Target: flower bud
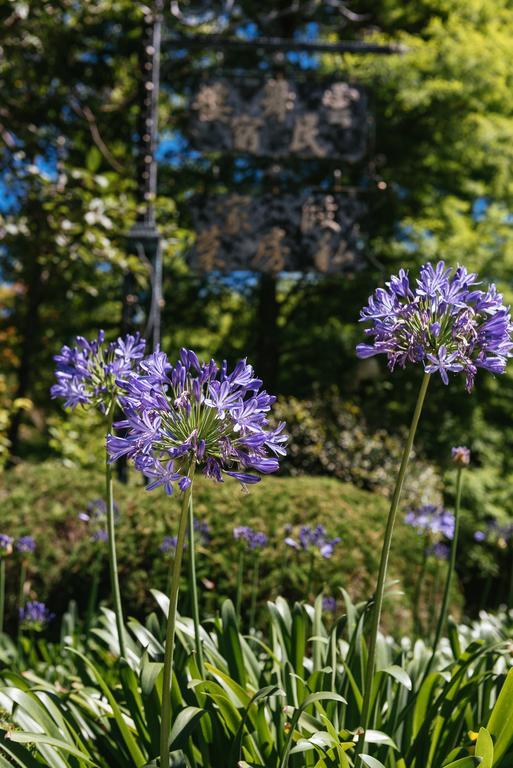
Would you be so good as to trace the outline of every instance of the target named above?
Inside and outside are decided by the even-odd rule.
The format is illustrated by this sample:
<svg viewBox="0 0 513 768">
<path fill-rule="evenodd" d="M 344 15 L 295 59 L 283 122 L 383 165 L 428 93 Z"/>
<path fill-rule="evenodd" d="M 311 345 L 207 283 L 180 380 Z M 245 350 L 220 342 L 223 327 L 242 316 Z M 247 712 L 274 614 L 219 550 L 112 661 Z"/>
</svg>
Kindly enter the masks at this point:
<svg viewBox="0 0 513 768">
<path fill-rule="evenodd" d="M 451 448 L 452 460 L 453 464 L 460 468 L 466 467 L 470 464 L 470 460 L 471 456 L 470 449 L 464 446 L 459 446 Z"/>
</svg>

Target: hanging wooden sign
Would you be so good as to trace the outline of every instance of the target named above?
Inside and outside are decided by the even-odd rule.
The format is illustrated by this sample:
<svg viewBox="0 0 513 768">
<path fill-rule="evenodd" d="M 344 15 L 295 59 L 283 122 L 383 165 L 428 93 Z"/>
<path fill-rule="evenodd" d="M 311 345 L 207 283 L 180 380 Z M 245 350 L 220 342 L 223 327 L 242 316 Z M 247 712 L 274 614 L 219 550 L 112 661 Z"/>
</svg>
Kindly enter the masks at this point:
<svg viewBox="0 0 513 768">
<path fill-rule="evenodd" d="M 190 209 L 197 234 L 196 242 L 188 256 L 190 267 L 200 272 L 220 271 L 224 273 L 240 270 L 273 273 L 292 271 L 330 273 L 356 270 L 362 263 L 359 222 L 365 210 L 361 202 L 338 193 L 315 192 L 301 195 L 267 195 L 256 197 L 233 194 L 191 201 Z"/>
<path fill-rule="evenodd" d="M 366 95 L 361 86 L 342 81 L 294 81 L 290 78 L 277 76 L 265 80 L 248 78 L 235 82 L 226 78 L 212 79 L 201 83 L 191 98 L 189 134 L 195 148 L 203 152 L 225 152 L 282 158 L 286 157 L 343 159 L 348 162 L 357 162 L 366 154 L 369 121 Z"/>
</svg>

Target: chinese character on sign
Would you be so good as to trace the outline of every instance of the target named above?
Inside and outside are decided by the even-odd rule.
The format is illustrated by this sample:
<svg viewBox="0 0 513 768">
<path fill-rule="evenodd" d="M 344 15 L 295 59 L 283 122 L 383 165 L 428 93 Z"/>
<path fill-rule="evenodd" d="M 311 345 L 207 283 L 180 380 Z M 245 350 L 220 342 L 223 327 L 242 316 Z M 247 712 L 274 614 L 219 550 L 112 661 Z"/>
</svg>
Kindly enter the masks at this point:
<svg viewBox="0 0 513 768">
<path fill-rule="evenodd" d="M 314 254 L 313 260 L 316 270 L 322 273 L 325 273 L 329 271 L 331 261 L 333 253 L 333 249 L 331 243 L 331 239 L 328 234 L 324 234 L 320 241 L 318 249 Z"/>
<path fill-rule="evenodd" d="M 218 255 L 221 244 L 221 229 L 219 225 L 215 224 L 202 231 L 198 234 L 196 245 L 196 252 L 198 264 L 201 271 L 209 272 L 216 268 L 222 268 L 223 262 L 218 260 Z"/>
<path fill-rule="evenodd" d="M 231 124 L 233 131 L 233 145 L 235 150 L 258 154 L 260 145 L 259 131 L 263 123 L 262 119 L 245 115 L 232 118 Z"/>
<path fill-rule="evenodd" d="M 263 108 L 262 114 L 266 117 L 275 117 L 280 123 L 284 123 L 288 112 L 294 109 L 295 93 L 291 90 L 288 81 L 282 78 L 267 81 L 262 91 L 262 99 L 261 104 Z"/>
<path fill-rule="evenodd" d="M 236 152 L 280 158 L 295 154 L 303 158 L 337 158 L 352 162 L 360 161 L 366 153 L 369 124 L 366 95 L 361 87 L 347 83 L 307 79 L 295 81 L 283 76 L 269 77 L 254 76 L 237 80 L 225 78 L 202 83 L 191 101 L 190 118 L 190 134 L 195 148 L 205 152 Z"/>
<path fill-rule="evenodd" d="M 231 236 L 240 234 L 251 229 L 250 223 L 248 219 L 248 206 L 251 200 L 249 196 L 235 195 L 231 195 L 226 199 L 224 230 L 226 234 Z"/>
<path fill-rule="evenodd" d="M 363 212 L 362 203 L 336 192 L 330 193 L 312 191 L 306 194 L 268 194 L 256 197 L 237 194 L 222 195 L 207 200 L 203 197 L 188 204 L 198 236 L 190 256 L 191 266 L 201 272 L 251 270 L 274 274 L 283 271 L 317 271 L 324 274 L 357 269 L 362 261 L 358 221 Z"/>
<path fill-rule="evenodd" d="M 259 271 L 274 273 L 282 271 L 285 266 L 285 259 L 289 251 L 288 247 L 284 245 L 283 240 L 287 232 L 282 227 L 273 227 L 268 233 L 267 232 L 258 244 L 256 252 L 251 265 Z"/>
<path fill-rule="evenodd" d="M 332 229 L 334 231 L 340 231 L 340 226 L 335 219 L 338 208 L 338 206 L 333 195 L 325 195 L 321 201 L 311 197 L 307 199 L 302 208 L 301 222 L 300 227 L 302 233 L 306 234 L 316 227 Z"/>
<path fill-rule="evenodd" d="M 338 125 L 343 128 L 350 128 L 353 122 L 353 116 L 351 110 L 352 104 L 360 99 L 360 92 L 355 88 L 350 86 L 346 83 L 341 82 L 337 82 L 324 92 L 322 99 L 322 104 L 328 109 L 328 122 L 333 125 Z"/>
<path fill-rule="evenodd" d="M 326 156 L 326 150 L 318 143 L 319 119 L 319 115 L 310 112 L 300 116 L 296 120 L 290 146 L 290 153 L 304 154 L 306 151 L 318 157 L 322 157 Z"/>
<path fill-rule="evenodd" d="M 225 121 L 232 111 L 226 102 L 228 95 L 228 89 L 220 82 L 207 85 L 202 85 L 195 99 L 192 104 L 192 108 L 197 111 L 200 122 L 206 122 Z"/>
</svg>

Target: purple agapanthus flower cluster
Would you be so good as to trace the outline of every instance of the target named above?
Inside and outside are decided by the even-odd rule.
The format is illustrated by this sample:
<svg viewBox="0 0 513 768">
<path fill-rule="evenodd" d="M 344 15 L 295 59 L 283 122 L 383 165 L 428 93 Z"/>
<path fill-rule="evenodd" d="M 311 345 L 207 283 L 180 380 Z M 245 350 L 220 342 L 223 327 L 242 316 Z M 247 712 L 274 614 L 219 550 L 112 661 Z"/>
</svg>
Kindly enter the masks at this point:
<svg viewBox="0 0 513 768">
<path fill-rule="evenodd" d="M 451 457 L 453 464 L 460 468 L 468 467 L 470 463 L 471 459 L 471 452 L 469 448 L 465 446 L 456 446 L 451 448 Z"/>
<path fill-rule="evenodd" d="M 199 519 L 195 517 L 193 523 L 195 532 L 199 541 L 203 546 L 207 546 L 210 541 L 210 527 L 207 522 Z"/>
<path fill-rule="evenodd" d="M 38 631 L 43 629 L 46 625 L 54 616 L 43 602 L 32 601 L 19 609 L 19 613 L 20 623 L 27 628 Z"/>
<path fill-rule="evenodd" d="M 32 553 L 35 551 L 36 545 L 35 539 L 29 535 L 25 535 L 16 540 L 15 544 L 15 548 L 19 553 L 26 554 Z"/>
<path fill-rule="evenodd" d="M 106 529 L 107 519 L 107 507 L 105 502 L 102 498 L 98 498 L 91 501 L 87 504 L 86 511 L 78 512 L 78 519 L 86 524 L 91 531 L 90 538 L 92 542 L 104 542 L 108 541 L 108 534 Z M 119 520 L 119 507 L 114 502 L 113 506 L 115 523 Z"/>
<path fill-rule="evenodd" d="M 441 261 L 434 266 L 428 263 L 422 267 L 415 286 L 411 284 L 407 271 L 402 270 L 388 281 L 385 288 L 378 288 L 370 298 L 368 304 L 361 312 L 360 321 L 372 323 L 365 332 L 370 342 L 357 345 L 357 356 L 364 358 L 379 354 L 386 354 L 391 371 L 398 365 L 404 368 L 407 362 L 422 364 L 426 373 L 439 373 L 443 382 L 447 385 L 449 372 L 465 374 L 467 390 L 471 392 L 478 367 L 499 374 L 503 373 L 513 348 L 512 338 L 513 326 L 509 309 L 493 284 L 483 290 L 477 288 L 477 275 L 460 266 L 454 270 Z"/>
<path fill-rule="evenodd" d="M 0 557 L 8 555 L 12 553 L 14 540 L 13 538 L 6 534 L 0 534 Z"/>
<path fill-rule="evenodd" d="M 495 518 L 491 517 L 487 519 L 483 528 L 476 530 L 473 535 L 474 540 L 478 542 L 487 542 L 494 543 L 503 549 L 513 540 L 513 522 L 508 522 L 504 523 L 497 521 Z"/>
<path fill-rule="evenodd" d="M 255 375 L 252 366 L 242 359 L 230 372 L 225 361 L 220 367 L 212 360 L 203 364 L 192 350 L 181 349 L 179 361 L 172 367 L 165 353 L 158 351 L 141 361 L 137 372 L 128 374 L 121 403 L 127 417 L 114 426 L 127 431 L 124 436 L 109 435 L 107 441 L 111 462 L 124 455 L 133 459 L 135 465 L 149 480 L 148 491 L 161 485 L 170 495 L 176 482 L 182 491 L 189 487 L 188 468 L 194 460 L 207 477 L 222 483 L 223 475 L 232 476 L 244 484 L 256 483 L 261 478 L 253 472 L 268 474 L 279 469 L 279 458 L 285 455 L 286 437 L 283 422 L 273 429 L 269 427 L 268 415 L 275 398 L 261 389 L 262 383 Z"/>
<path fill-rule="evenodd" d="M 445 542 L 441 541 L 437 541 L 429 546 L 426 551 L 427 556 L 433 556 L 439 560 L 448 560 L 450 553 L 450 546 Z"/>
<path fill-rule="evenodd" d="M 96 340 L 88 341 L 82 337 L 77 337 L 73 347 L 63 346 L 60 351 L 54 358 L 57 364 L 55 373 L 57 381 L 51 388 L 51 398 L 64 397 L 66 407 L 76 408 L 78 405 L 96 407 L 103 413 L 107 412 L 112 403 L 119 395 L 119 382 L 125 379 L 139 360 L 144 356 L 145 342 L 138 334 L 119 337 L 117 341 L 106 344 L 104 332 L 100 331 Z"/>
<path fill-rule="evenodd" d="M 165 536 L 162 541 L 159 547 L 160 551 L 165 554 L 171 553 L 175 554 L 178 538 L 174 535 L 172 536 Z M 186 547 L 186 543 L 184 543 L 184 548 Z"/>
<path fill-rule="evenodd" d="M 337 602 L 335 596 L 323 596 L 322 601 L 322 608 L 324 612 L 329 613 L 335 613 L 337 608 Z"/>
<path fill-rule="evenodd" d="M 452 539 L 454 535 L 455 522 L 453 514 L 442 507 L 430 504 L 426 504 L 416 509 L 409 511 L 405 517 L 405 522 L 415 528 L 420 533 L 428 533 L 434 536 L 442 536 L 448 539 Z"/>
<path fill-rule="evenodd" d="M 340 537 L 336 537 L 332 539 L 328 538 L 326 530 L 324 526 L 320 524 L 314 527 L 308 526 L 300 527 L 299 535 L 297 540 L 290 536 L 286 536 L 285 540 L 285 544 L 290 547 L 297 550 L 311 551 L 318 550 L 322 557 L 329 559 L 333 554 L 335 546 L 341 541 Z"/>
<path fill-rule="evenodd" d="M 234 528 L 233 533 L 234 539 L 243 543 L 247 549 L 254 550 L 258 550 L 266 546 L 268 542 L 268 538 L 266 534 L 255 530 L 248 526 L 238 526 Z"/>
<path fill-rule="evenodd" d="M 210 528 L 207 522 L 194 517 L 193 526 L 199 542 L 203 546 L 207 546 L 210 541 Z M 166 554 L 170 552 L 174 554 L 177 544 L 177 536 L 173 535 L 166 535 L 163 539 L 159 547 L 160 551 Z M 187 539 L 184 543 L 184 548 L 187 548 Z"/>
</svg>

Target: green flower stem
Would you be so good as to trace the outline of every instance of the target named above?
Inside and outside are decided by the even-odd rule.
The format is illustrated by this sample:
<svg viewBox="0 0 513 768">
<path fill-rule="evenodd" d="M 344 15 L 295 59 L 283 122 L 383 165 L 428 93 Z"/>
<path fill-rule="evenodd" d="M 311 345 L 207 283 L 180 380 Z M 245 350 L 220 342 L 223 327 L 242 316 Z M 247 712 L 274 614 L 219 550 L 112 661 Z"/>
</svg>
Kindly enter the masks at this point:
<svg viewBox="0 0 513 768">
<path fill-rule="evenodd" d="M 236 615 L 240 625 L 241 615 L 242 591 L 243 582 L 244 562 L 244 548 L 242 544 L 241 544 L 239 552 L 238 570 L 237 574 L 236 595 Z"/>
<path fill-rule="evenodd" d="M 256 612 L 257 596 L 258 592 L 259 576 L 259 556 L 258 551 L 255 554 L 253 573 L 252 593 L 251 597 L 250 616 L 249 628 L 250 630 L 255 628 Z"/>
<path fill-rule="evenodd" d="M 486 610 L 487 605 L 490 594 L 492 583 L 492 578 L 491 574 L 488 574 L 486 579 L 484 588 L 482 592 L 481 604 L 480 605 L 480 610 Z"/>
<path fill-rule="evenodd" d="M 4 630 L 4 624 L 5 602 L 5 558 L 0 556 L 0 634 L 2 634 Z"/>
<path fill-rule="evenodd" d="M 173 569 L 174 557 L 170 557 L 169 560 L 169 566 L 167 575 L 166 580 L 165 594 L 169 595 L 171 590 Z"/>
<path fill-rule="evenodd" d="M 435 621 L 437 612 L 440 578 L 440 564 L 437 562 L 435 574 L 432 583 L 430 592 L 431 596 L 430 602 L 431 606 L 429 618 L 429 626 L 427 635 L 430 639 L 434 635 L 435 627 Z"/>
<path fill-rule="evenodd" d="M 362 727 L 363 731 L 358 742 L 356 753 L 357 757 L 362 753 L 365 743 L 365 734 L 369 726 L 371 704 L 377 640 L 385 587 L 390 552 L 395 522 L 405 476 L 415 436 L 430 378 L 430 374 L 425 373 L 422 381 L 408 435 L 404 448 L 386 526 L 372 613 L 372 620 L 365 679 L 365 684 L 362 708 Z"/>
<path fill-rule="evenodd" d="M 18 640 L 18 645 L 20 648 L 21 636 L 22 632 L 20 614 L 21 609 L 24 607 L 25 600 L 24 597 L 24 589 L 27 576 L 27 568 L 25 560 L 22 560 L 20 564 L 19 586 L 18 603 L 17 609 L 18 623 L 18 632 L 17 636 Z"/>
<path fill-rule="evenodd" d="M 189 497 L 189 515 L 188 519 L 189 537 L 189 556 L 188 560 L 189 570 L 189 581 L 191 593 L 195 640 L 196 654 L 198 667 L 201 677 L 205 677 L 203 654 L 200 632 L 199 607 L 196 571 L 196 560 L 195 537 L 194 524 L 193 499 L 192 494 Z"/>
<path fill-rule="evenodd" d="M 27 577 L 27 568 L 26 563 L 23 559 L 20 564 L 19 588 L 18 605 L 18 610 L 24 607 L 25 600 L 24 595 L 24 590 Z"/>
<path fill-rule="evenodd" d="M 414 630 L 416 635 L 419 636 L 422 632 L 422 628 L 420 616 L 420 601 L 426 573 L 428 557 L 429 533 L 424 538 L 424 544 L 421 565 L 415 587 L 413 602 L 413 608 Z"/>
<path fill-rule="evenodd" d="M 86 637 L 86 643 L 88 640 L 88 636 L 97 604 L 100 576 L 101 570 L 102 552 L 99 551 L 92 567 L 92 578 L 87 607 L 86 618 L 84 630 L 84 633 Z"/>
<path fill-rule="evenodd" d="M 311 594 L 315 594 L 313 587 L 314 572 L 315 564 L 315 554 L 313 548 L 310 554 L 310 558 L 308 574 L 307 589 L 308 597 Z"/>
<path fill-rule="evenodd" d="M 182 504 L 176 548 L 176 552 L 172 567 L 172 579 L 169 597 L 169 606 L 166 631 L 165 652 L 163 674 L 162 705 L 160 739 L 160 768 L 169 768 L 169 740 L 171 725 L 171 698 L 172 666 L 174 650 L 177 607 L 183 551 L 187 530 L 189 505 L 192 494 L 192 484 L 196 463 L 192 460 L 188 474 L 191 484 L 183 494 Z"/>
<path fill-rule="evenodd" d="M 462 484 L 462 474 L 463 468 L 459 467 L 457 471 L 456 488 L 455 518 L 454 521 L 454 534 L 451 547 L 450 558 L 440 613 L 436 629 L 432 652 L 424 677 L 428 675 L 432 667 L 440 640 L 447 621 L 447 617 L 452 583 L 455 570 L 456 559 L 459 531 L 460 509 Z"/>
<path fill-rule="evenodd" d="M 510 576 L 509 587 L 508 600 L 507 605 L 510 610 L 513 608 L 513 545 L 510 541 L 510 551 L 511 555 L 510 566 Z"/>
<path fill-rule="evenodd" d="M 112 466 L 109 462 L 108 454 L 106 450 L 105 476 L 106 484 L 105 497 L 107 517 L 108 549 L 111 589 L 113 599 L 120 653 L 121 657 L 126 658 L 126 652 L 123 613 L 119 583 L 115 537 L 115 528 L 113 494 L 113 487 Z M 107 434 L 111 433 L 115 405 L 114 401 L 107 415 Z"/>
</svg>

